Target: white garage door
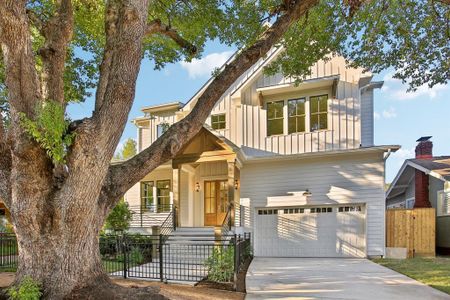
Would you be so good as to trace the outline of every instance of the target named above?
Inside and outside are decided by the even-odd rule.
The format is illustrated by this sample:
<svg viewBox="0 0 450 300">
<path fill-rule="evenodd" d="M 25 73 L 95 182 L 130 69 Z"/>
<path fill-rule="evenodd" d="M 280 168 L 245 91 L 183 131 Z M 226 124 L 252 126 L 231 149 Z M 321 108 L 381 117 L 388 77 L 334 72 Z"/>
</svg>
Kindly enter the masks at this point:
<svg viewBox="0 0 450 300">
<path fill-rule="evenodd" d="M 290 257 L 365 257 L 366 240 L 365 235 L 365 207 L 360 205 L 344 206 L 327 206 L 284 208 L 264 208 L 256 209 L 255 216 L 254 239 L 254 250 L 256 256 Z"/>
</svg>

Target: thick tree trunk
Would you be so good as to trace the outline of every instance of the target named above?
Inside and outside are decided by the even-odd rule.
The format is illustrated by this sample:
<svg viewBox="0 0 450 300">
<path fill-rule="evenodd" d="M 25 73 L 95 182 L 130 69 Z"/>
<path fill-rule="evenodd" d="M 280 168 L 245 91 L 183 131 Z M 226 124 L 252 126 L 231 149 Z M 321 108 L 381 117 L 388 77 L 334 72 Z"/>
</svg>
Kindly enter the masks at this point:
<svg viewBox="0 0 450 300">
<path fill-rule="evenodd" d="M 99 251 L 98 236 L 106 215 L 106 209 L 97 205 L 85 206 L 74 205 L 71 213 L 67 213 L 63 216 L 56 212 L 50 207 L 41 207 L 37 210 L 21 206 L 17 203 L 23 203 L 23 198 L 21 202 L 13 200 L 13 204 L 11 208 L 12 219 L 18 242 L 19 252 L 19 263 L 15 282 L 19 282 L 26 274 L 40 283 L 43 289 L 45 299 L 62 299 L 75 289 L 95 284 L 110 282 L 103 269 Z M 52 203 L 55 199 L 46 198 L 47 201 L 38 200 L 31 196 L 30 203 L 37 202 Z M 73 199 L 73 195 L 58 195 L 69 199 Z M 76 192 L 76 196 L 86 197 L 89 192 L 82 195 Z M 26 197 L 20 191 L 16 196 Z M 91 203 L 95 203 L 95 199 L 91 199 Z M 91 193 L 95 197 L 95 193 Z"/>
<path fill-rule="evenodd" d="M 44 294 L 44 299 L 62 299 L 74 290 L 91 285 L 100 284 L 105 282 L 109 282 L 109 277 L 104 272 L 99 252 L 98 237 L 98 230 L 91 227 L 86 227 L 85 230 L 74 231 L 69 235 L 62 233 L 67 230 L 54 229 L 62 234 L 54 234 L 56 233 L 41 235 L 33 239 L 26 238 L 29 234 L 28 230 L 18 230 L 17 235 L 19 247 L 19 265 L 16 274 L 16 282 L 20 282 L 23 276 L 30 276 L 41 284 Z"/>
</svg>

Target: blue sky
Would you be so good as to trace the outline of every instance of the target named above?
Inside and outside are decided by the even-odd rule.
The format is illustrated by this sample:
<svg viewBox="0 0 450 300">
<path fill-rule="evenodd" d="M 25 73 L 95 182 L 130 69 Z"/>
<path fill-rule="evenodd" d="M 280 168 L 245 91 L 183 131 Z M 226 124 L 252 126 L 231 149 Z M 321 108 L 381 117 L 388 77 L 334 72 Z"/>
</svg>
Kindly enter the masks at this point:
<svg viewBox="0 0 450 300">
<path fill-rule="evenodd" d="M 398 144 L 403 147 L 388 159 L 386 171 L 387 182 L 391 181 L 405 159 L 414 157 L 414 148 L 419 137 L 427 135 L 433 135 L 434 155 L 450 155 L 450 131 L 448 125 L 450 106 L 450 85 L 438 86 L 432 89 L 422 87 L 414 93 L 406 93 L 407 87 L 391 77 L 392 71 L 388 70 L 375 76 L 374 80 L 384 80 L 385 84 L 382 89 L 375 92 L 375 141 L 376 145 Z M 129 116 L 129 120 L 142 115 L 140 108 L 144 106 L 175 101 L 186 102 L 209 78 L 212 70 L 224 63 L 234 49 L 212 42 L 207 45 L 202 59 L 187 63 L 182 62 L 168 65 L 161 71 L 154 71 L 152 62 L 144 61 L 138 77 L 135 101 Z M 83 103 L 70 105 L 68 111 L 70 118 L 76 119 L 91 115 L 93 108 L 93 99 L 91 98 Z M 129 121 L 121 139 L 121 143 L 128 138 L 136 138 L 136 129 Z"/>
</svg>

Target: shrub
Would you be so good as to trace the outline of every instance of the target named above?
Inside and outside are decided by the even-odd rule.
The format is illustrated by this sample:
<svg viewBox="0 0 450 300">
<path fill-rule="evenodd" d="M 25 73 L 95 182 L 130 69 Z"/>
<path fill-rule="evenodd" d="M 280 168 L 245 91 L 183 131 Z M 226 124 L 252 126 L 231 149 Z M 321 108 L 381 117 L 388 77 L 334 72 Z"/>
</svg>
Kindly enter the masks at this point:
<svg viewBox="0 0 450 300">
<path fill-rule="evenodd" d="M 208 279 L 212 281 L 219 282 L 228 282 L 232 279 L 234 271 L 234 250 L 232 246 L 225 248 L 215 248 L 212 254 L 206 261 L 206 265 L 208 269 Z"/>
<path fill-rule="evenodd" d="M 105 224 L 105 229 L 109 229 L 118 232 L 122 232 L 128 230 L 132 219 L 132 212 L 129 208 L 127 203 L 122 198 L 110 213 L 107 218 Z"/>
<path fill-rule="evenodd" d="M 133 263 L 138 264 L 138 265 L 143 263 L 144 262 L 144 258 L 143 255 L 138 247 L 133 247 L 129 255 L 130 255 L 130 262 Z"/>
<path fill-rule="evenodd" d="M 12 300 L 39 300 L 42 295 L 41 291 L 40 290 L 40 284 L 35 281 L 29 276 L 25 276 L 17 287 L 12 287 L 8 289 L 8 294 Z"/>
</svg>

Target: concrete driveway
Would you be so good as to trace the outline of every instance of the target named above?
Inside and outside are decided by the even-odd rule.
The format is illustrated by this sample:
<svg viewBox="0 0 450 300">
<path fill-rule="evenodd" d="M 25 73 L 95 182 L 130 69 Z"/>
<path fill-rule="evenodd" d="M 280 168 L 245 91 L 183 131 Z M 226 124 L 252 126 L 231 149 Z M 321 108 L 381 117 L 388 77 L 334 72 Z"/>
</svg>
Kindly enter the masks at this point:
<svg viewBox="0 0 450 300">
<path fill-rule="evenodd" d="M 246 280 L 247 294 L 246 299 L 368 299 L 383 300 L 381 299 L 398 300 L 450 299 L 450 296 L 389 269 L 365 259 L 301 258 L 269 258 L 255 257 L 248 270 Z"/>
</svg>

